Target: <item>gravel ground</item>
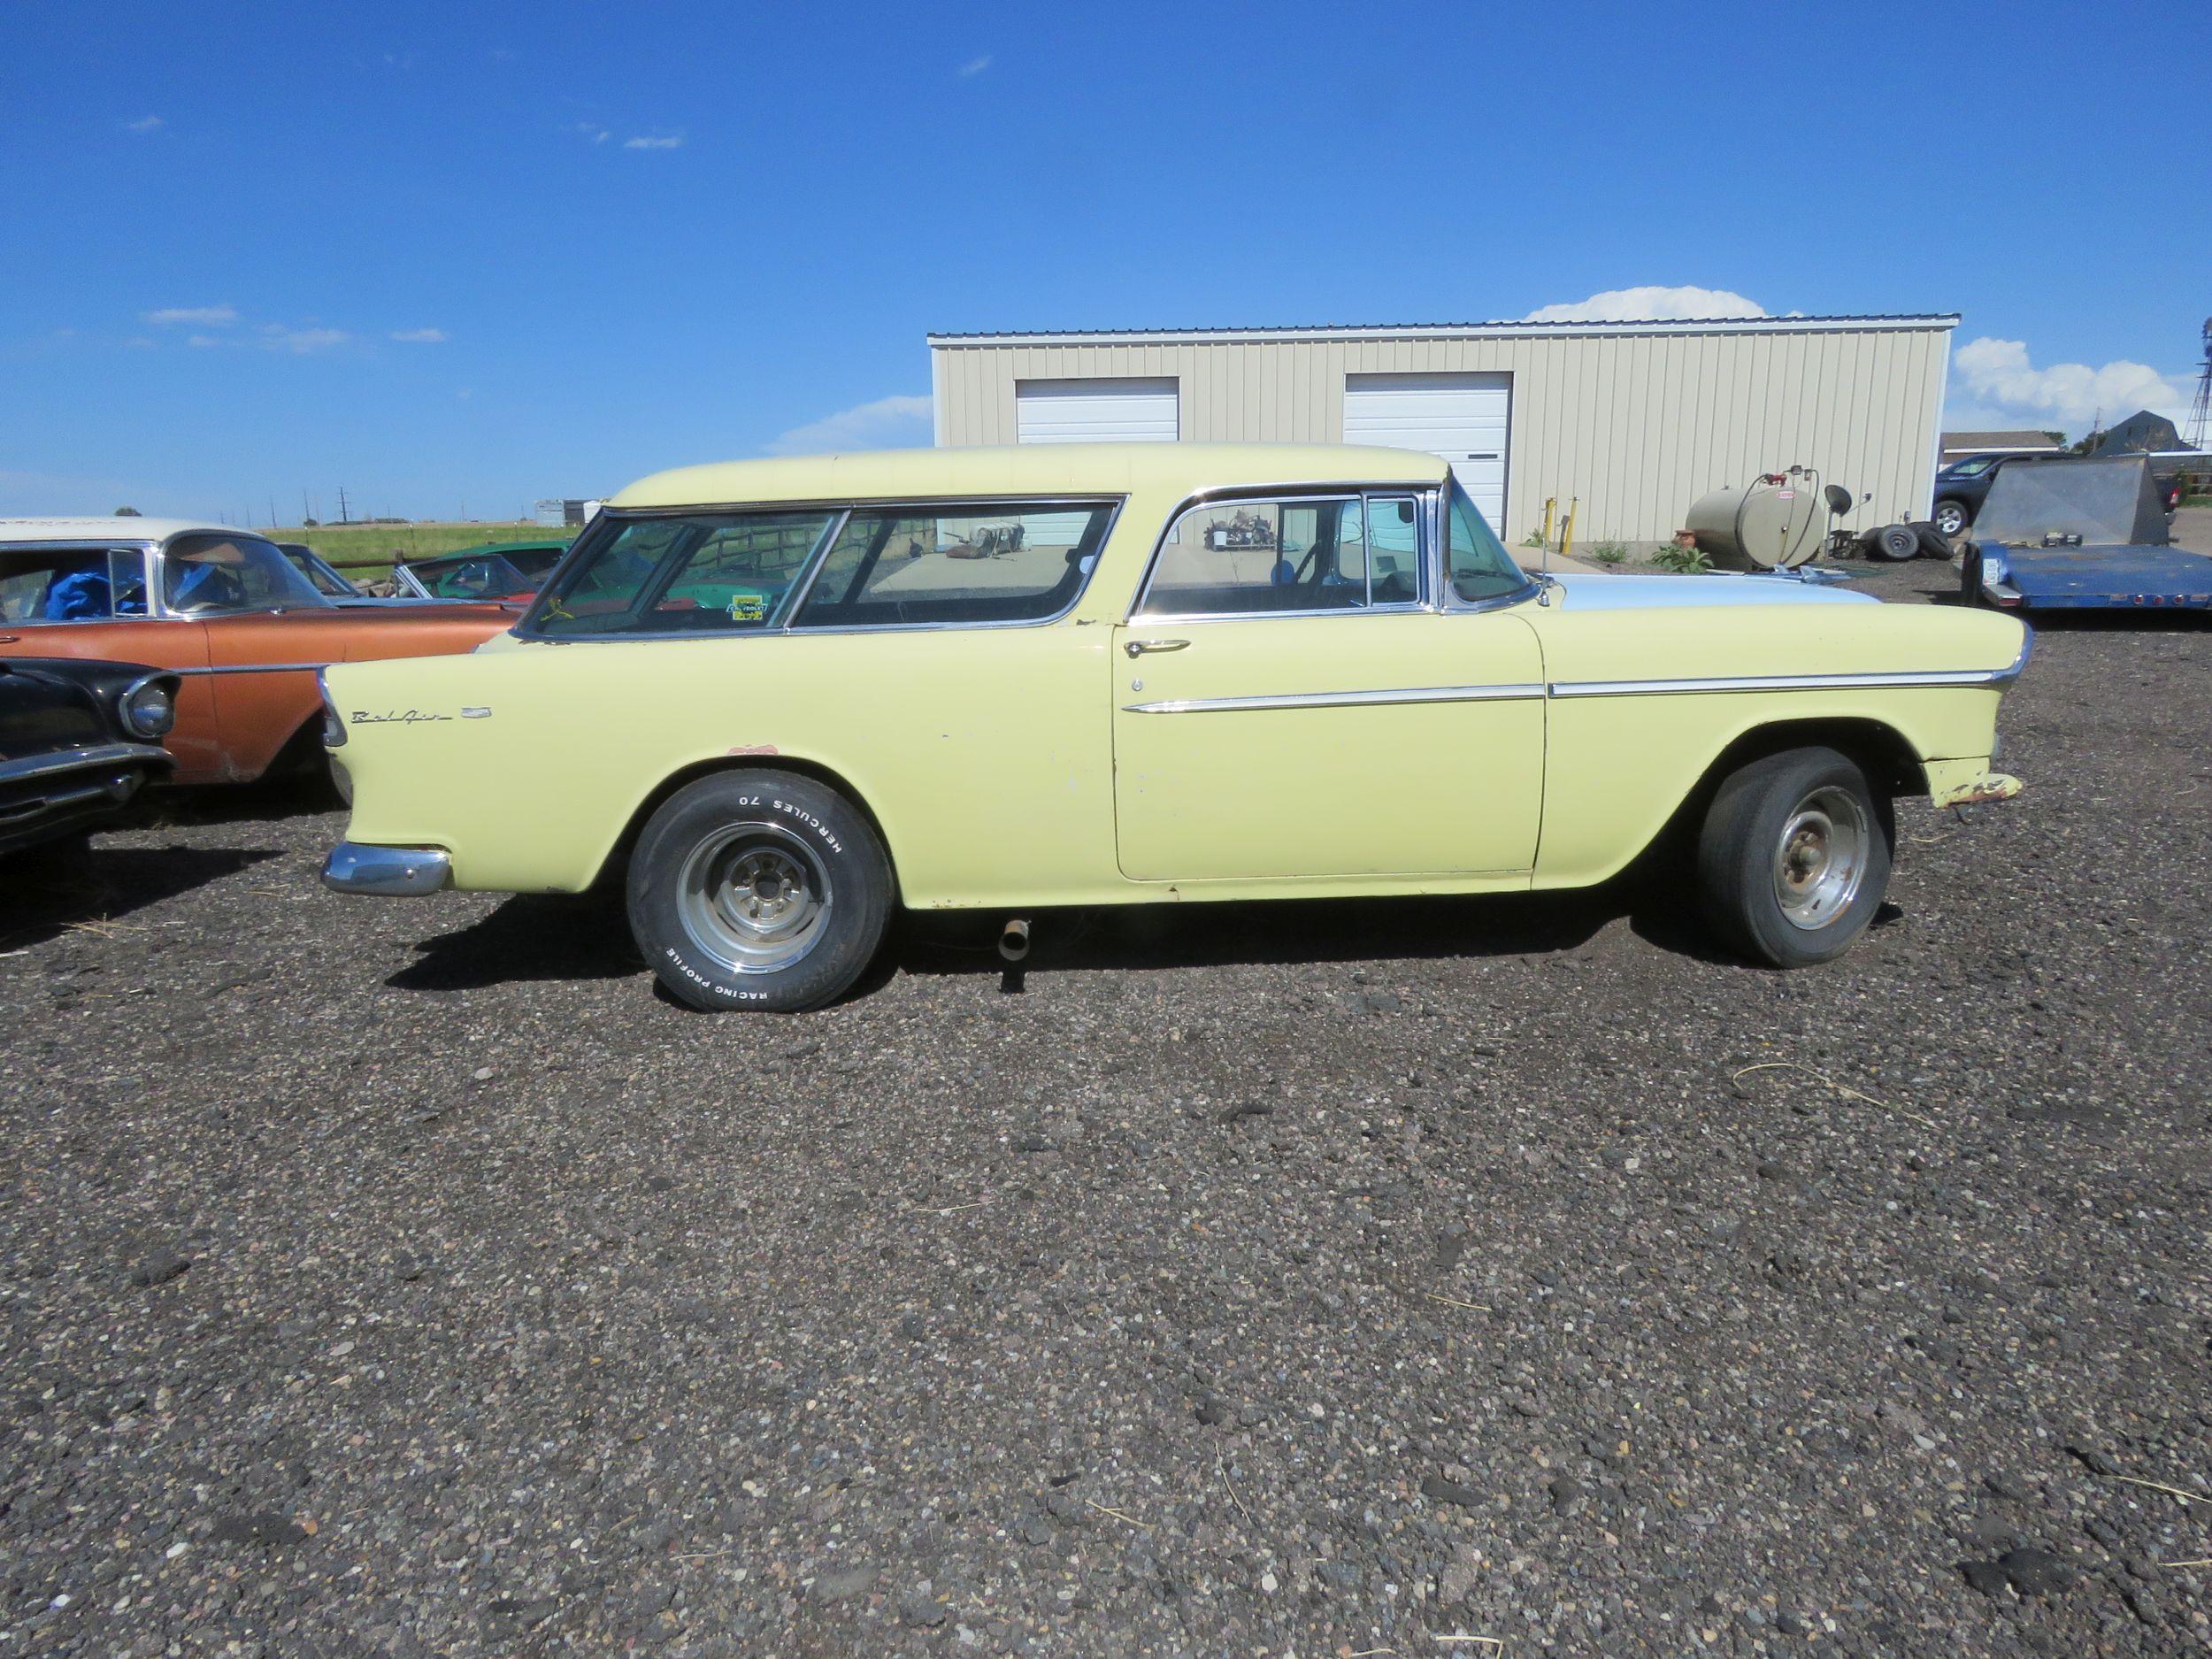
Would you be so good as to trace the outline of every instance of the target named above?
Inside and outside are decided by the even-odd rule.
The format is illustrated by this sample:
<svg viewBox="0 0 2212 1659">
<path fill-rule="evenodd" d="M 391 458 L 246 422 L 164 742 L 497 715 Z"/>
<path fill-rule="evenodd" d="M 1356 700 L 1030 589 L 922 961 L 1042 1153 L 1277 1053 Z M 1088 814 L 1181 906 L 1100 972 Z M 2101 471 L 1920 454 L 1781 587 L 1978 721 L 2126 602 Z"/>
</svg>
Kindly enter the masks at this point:
<svg viewBox="0 0 2212 1659">
<path fill-rule="evenodd" d="M 0 911 L 1 1655 L 1589 1655 L 2177 1654 L 2212 1647 L 2212 1510 L 2161 1488 L 2212 1494 L 2207 1038 L 2212 628 L 2133 618 L 2046 632 L 2004 722 L 2024 799 L 1963 819 L 1909 810 L 1889 918 L 1839 967 L 1786 977 L 1717 960 L 1660 904 L 1628 889 L 1573 902 L 1312 905 L 1045 918 L 1022 993 L 961 933 L 906 938 L 866 995 L 798 1020 L 690 1016 L 657 997 L 609 913 L 587 902 L 460 896 L 386 904 L 327 895 L 312 877 L 342 819 L 277 791 L 188 802 L 164 825 L 101 837 L 84 883 L 15 884 Z M 1877 571 L 1869 585 L 1909 602 L 1949 585 L 1931 564 Z"/>
</svg>

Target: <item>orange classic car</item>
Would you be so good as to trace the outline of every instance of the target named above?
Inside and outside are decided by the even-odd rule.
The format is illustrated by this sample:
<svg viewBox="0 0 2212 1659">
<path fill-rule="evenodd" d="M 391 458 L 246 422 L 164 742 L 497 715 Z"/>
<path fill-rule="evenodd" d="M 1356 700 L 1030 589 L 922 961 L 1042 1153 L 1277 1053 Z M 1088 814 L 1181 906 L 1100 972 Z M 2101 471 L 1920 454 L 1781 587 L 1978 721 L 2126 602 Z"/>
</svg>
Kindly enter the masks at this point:
<svg viewBox="0 0 2212 1659">
<path fill-rule="evenodd" d="M 120 659 L 170 671 L 181 677 L 173 726 L 165 741 L 177 764 L 170 782 L 186 785 L 249 781 L 281 763 L 319 764 L 322 706 L 315 673 L 331 664 L 465 652 L 513 625 L 520 607 L 496 603 L 419 603 L 341 607 L 322 595 L 271 541 L 245 531 L 188 522 L 126 518 L 0 519 L 0 656 Z"/>
</svg>

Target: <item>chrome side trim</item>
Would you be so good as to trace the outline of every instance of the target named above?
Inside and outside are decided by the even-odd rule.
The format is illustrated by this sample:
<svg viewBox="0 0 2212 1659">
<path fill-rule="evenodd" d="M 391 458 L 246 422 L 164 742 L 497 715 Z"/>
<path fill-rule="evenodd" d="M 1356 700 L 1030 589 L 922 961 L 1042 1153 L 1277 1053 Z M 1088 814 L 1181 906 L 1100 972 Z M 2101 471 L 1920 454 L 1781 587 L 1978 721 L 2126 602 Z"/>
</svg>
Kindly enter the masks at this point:
<svg viewBox="0 0 2212 1659">
<path fill-rule="evenodd" d="M 90 768 L 120 765 L 159 765 L 165 768 L 173 764 L 173 757 L 158 744 L 118 743 L 79 748 L 0 761 L 0 784 L 8 784 Z"/>
<path fill-rule="evenodd" d="M 1122 706 L 1125 713 L 1149 714 L 1281 710 L 1541 699 L 1547 691 L 1541 683 L 1485 685 L 1173 700 Z"/>
<path fill-rule="evenodd" d="M 326 662 L 292 663 L 204 666 L 191 666 L 163 671 L 182 676 L 208 676 L 282 672 L 319 672 L 334 664 Z"/>
<path fill-rule="evenodd" d="M 329 855 L 320 873 L 323 885 L 338 892 L 374 896 L 422 896 L 443 889 L 450 874 L 450 855 L 442 849 L 389 847 L 341 841 Z"/>
<path fill-rule="evenodd" d="M 1971 687 L 2003 685 L 2018 677 L 2024 657 L 2008 668 L 1995 670 L 1916 671 L 1823 674 L 1667 679 L 1551 683 L 1548 694 L 1555 698 L 1897 687 Z"/>
</svg>

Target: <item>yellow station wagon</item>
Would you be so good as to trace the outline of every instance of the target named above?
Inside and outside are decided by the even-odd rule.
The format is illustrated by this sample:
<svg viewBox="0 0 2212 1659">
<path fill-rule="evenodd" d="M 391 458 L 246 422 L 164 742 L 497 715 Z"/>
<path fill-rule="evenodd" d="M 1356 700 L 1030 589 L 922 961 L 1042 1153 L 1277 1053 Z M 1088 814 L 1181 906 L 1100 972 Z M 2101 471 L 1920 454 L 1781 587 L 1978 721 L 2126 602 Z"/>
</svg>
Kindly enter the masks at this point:
<svg viewBox="0 0 2212 1659">
<path fill-rule="evenodd" d="M 1615 875 L 1672 827 L 1718 934 L 1751 958 L 1790 967 L 1833 958 L 1869 924 L 1889 878 L 1894 797 L 1995 800 L 2020 787 L 1991 769 L 1999 697 L 2025 663 L 2027 634 L 2009 616 L 1901 605 L 1771 576 L 1532 576 L 1517 566 L 1440 458 L 1374 448 L 1169 444 L 917 450 L 707 465 L 656 474 L 622 492 L 581 535 L 517 628 L 465 656 L 332 667 L 327 739 L 353 786 L 350 830 L 324 870 L 332 887 L 384 895 L 463 889 L 572 893 L 621 878 L 637 942 L 672 994 L 702 1009 L 806 1010 L 845 992 L 876 951 L 894 907 L 995 910 L 1192 900 L 1494 892 L 1585 887 Z"/>
</svg>

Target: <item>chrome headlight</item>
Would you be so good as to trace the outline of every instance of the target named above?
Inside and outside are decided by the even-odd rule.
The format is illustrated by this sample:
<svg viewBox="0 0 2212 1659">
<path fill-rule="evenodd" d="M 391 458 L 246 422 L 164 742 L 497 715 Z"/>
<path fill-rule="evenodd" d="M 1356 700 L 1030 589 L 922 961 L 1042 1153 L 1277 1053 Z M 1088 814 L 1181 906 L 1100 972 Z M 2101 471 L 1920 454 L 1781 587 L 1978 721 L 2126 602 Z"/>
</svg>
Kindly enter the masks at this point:
<svg viewBox="0 0 2212 1659">
<path fill-rule="evenodd" d="M 162 676 L 146 676 L 129 684 L 118 699 L 118 710 L 122 725 L 133 736 L 156 741 L 173 729 L 175 719 L 174 696 Z"/>
<path fill-rule="evenodd" d="M 324 709 L 322 740 L 326 749 L 335 749 L 342 746 L 349 741 L 342 718 L 329 691 L 325 672 L 318 670 L 317 681 Z"/>
</svg>

